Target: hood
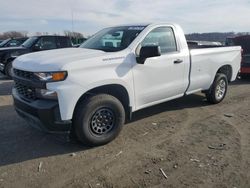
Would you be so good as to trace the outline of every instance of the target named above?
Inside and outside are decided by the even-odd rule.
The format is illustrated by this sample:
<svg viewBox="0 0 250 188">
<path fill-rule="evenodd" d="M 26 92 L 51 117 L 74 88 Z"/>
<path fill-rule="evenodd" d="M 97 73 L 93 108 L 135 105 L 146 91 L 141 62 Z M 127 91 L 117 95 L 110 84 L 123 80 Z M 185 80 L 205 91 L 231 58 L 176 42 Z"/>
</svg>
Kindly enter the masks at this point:
<svg viewBox="0 0 250 188">
<path fill-rule="evenodd" d="M 107 53 L 102 51 L 89 49 L 79 48 L 64 48 L 66 49 L 61 49 L 45 51 L 41 52 L 32 53 L 20 56 L 14 61 L 13 66 L 15 68 L 28 71 L 60 71 L 63 66 L 69 63 L 76 62 L 83 63 L 87 61 L 82 61 L 87 59 L 100 57 L 106 54 Z"/>
</svg>

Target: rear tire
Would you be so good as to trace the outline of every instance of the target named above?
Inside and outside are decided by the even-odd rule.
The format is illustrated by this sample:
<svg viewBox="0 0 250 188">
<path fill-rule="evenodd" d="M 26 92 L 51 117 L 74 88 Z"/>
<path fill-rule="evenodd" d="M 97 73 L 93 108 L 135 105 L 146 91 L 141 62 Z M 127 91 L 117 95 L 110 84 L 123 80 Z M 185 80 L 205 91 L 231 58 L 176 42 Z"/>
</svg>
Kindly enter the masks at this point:
<svg viewBox="0 0 250 188">
<path fill-rule="evenodd" d="M 227 92 L 228 84 L 227 76 L 221 73 L 217 73 L 214 81 L 210 88 L 210 89 L 205 92 L 206 96 L 208 102 L 214 104 L 220 103 L 225 97 Z"/>
<path fill-rule="evenodd" d="M 92 96 L 88 98 L 83 101 L 77 106 L 73 120 L 73 123 L 75 134 L 78 140 L 85 145 L 92 146 L 98 146 L 106 144 L 116 138 L 121 130 L 123 125 L 125 121 L 125 112 L 123 106 L 120 101 L 116 98 L 110 95 L 106 94 L 97 94 L 99 95 Z"/>
</svg>

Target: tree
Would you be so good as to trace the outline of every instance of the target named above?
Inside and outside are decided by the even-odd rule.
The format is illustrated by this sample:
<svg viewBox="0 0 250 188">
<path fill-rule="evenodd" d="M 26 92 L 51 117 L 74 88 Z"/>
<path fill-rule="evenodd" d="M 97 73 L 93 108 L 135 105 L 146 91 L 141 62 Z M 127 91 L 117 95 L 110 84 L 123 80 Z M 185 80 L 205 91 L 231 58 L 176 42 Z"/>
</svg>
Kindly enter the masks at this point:
<svg viewBox="0 0 250 188">
<path fill-rule="evenodd" d="M 69 31 L 67 30 L 65 30 L 64 33 L 64 35 L 70 37 L 73 44 L 79 44 L 83 43 L 86 39 L 83 35 L 82 33 Z"/>
<path fill-rule="evenodd" d="M 1 34 L 0 35 L 1 40 L 2 39 L 13 38 L 23 37 L 27 37 L 28 33 L 27 31 L 8 31 L 6 32 L 5 32 Z"/>
<path fill-rule="evenodd" d="M 64 35 L 72 38 L 84 38 L 83 34 L 78 32 L 74 32 L 66 30 L 64 31 Z"/>
</svg>

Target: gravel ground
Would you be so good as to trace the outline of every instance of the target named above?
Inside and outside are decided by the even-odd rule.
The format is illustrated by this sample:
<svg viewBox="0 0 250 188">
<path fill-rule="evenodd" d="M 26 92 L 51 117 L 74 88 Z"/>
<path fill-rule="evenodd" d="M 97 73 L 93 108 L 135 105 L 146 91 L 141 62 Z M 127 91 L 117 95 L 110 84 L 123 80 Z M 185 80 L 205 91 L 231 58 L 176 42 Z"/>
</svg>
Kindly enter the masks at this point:
<svg viewBox="0 0 250 188">
<path fill-rule="evenodd" d="M 243 188 L 250 188 L 250 80 L 239 80 L 230 85 L 228 94 L 224 101 L 217 105 L 209 105 L 200 93 L 162 104 L 137 112 L 131 122 L 125 125 L 120 135 L 116 140 L 105 146 L 94 148 L 86 148 L 76 143 L 68 141 L 66 137 L 57 135 L 47 135 L 29 127 L 24 120 L 18 117 L 13 108 L 11 94 L 12 81 L 0 75 L 0 187 L 87 187 L 91 188 L 112 187 L 190 187 Z"/>
</svg>

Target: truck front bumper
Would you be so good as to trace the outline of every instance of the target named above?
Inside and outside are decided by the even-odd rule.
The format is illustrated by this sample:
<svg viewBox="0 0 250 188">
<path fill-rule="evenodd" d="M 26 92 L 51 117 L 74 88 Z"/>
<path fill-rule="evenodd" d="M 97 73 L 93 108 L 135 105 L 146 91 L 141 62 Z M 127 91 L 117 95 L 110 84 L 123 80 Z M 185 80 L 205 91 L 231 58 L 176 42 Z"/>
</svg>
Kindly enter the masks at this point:
<svg viewBox="0 0 250 188">
<path fill-rule="evenodd" d="M 71 125 L 71 121 L 70 120 L 66 121 L 62 121 L 60 115 L 58 102 L 57 101 L 49 100 L 36 100 L 32 102 L 28 102 L 22 99 L 17 93 L 15 89 L 16 88 L 13 88 L 12 95 L 13 95 L 14 103 L 15 108 L 18 114 L 28 122 L 31 126 L 39 129 L 40 130 L 50 133 L 69 133 L 70 131 Z"/>
</svg>

